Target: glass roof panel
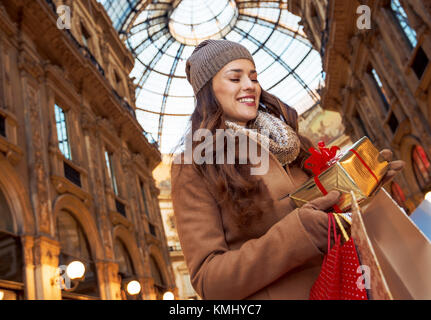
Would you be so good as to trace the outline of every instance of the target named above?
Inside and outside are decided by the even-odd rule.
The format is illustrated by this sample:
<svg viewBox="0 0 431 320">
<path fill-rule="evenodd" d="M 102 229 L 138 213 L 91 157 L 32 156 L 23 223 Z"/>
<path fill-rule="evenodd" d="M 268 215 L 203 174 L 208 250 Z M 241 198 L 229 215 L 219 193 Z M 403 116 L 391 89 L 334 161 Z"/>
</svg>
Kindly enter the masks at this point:
<svg viewBox="0 0 431 320">
<path fill-rule="evenodd" d="M 189 83 L 183 78 L 181 78 L 173 77 L 169 92 L 169 96 L 182 97 L 192 97 L 193 95 L 193 90 Z"/>
<path fill-rule="evenodd" d="M 181 110 L 188 114 L 189 113 L 193 112 L 194 107 L 193 102 L 193 98 L 187 97 L 179 97 L 169 96 L 167 100 L 165 111 L 165 113 L 170 114 L 174 114 L 178 113 L 178 110 Z"/>
<path fill-rule="evenodd" d="M 292 41 L 290 42 L 289 43 L 289 49 L 284 51 L 281 55 L 280 59 L 287 63 L 287 64 L 293 68 L 295 68 L 298 64 L 302 62 L 305 56 L 307 56 L 308 52 L 313 51 L 313 49 L 309 47 L 298 41 Z M 298 53 L 294 55 L 291 52 L 293 51 Z"/>
<path fill-rule="evenodd" d="M 193 91 L 186 79 L 185 68 L 187 58 L 191 55 L 196 45 L 207 38 L 218 39 L 222 38 L 241 43 L 252 53 L 255 61 L 261 86 L 295 108 L 301 114 L 320 101 L 320 97 L 316 90 L 321 83 L 322 65 L 320 56 L 312 47 L 299 23 L 301 18 L 292 14 L 287 9 L 287 1 L 272 1 L 226 0 L 211 1 L 205 0 L 154 0 L 150 1 L 136 0 L 98 0 L 106 9 L 116 29 L 126 36 L 126 43 L 136 58 L 135 66 L 131 74 L 137 87 L 136 94 L 137 117 L 143 128 L 157 140 L 162 153 L 170 152 L 184 131 L 194 107 Z"/>
<path fill-rule="evenodd" d="M 246 47 L 251 53 L 256 52 L 256 51 L 258 48 L 257 44 L 255 43 L 254 43 L 247 38 L 244 38 L 240 40 L 239 43 Z"/>
<path fill-rule="evenodd" d="M 113 23 L 114 28 L 118 30 L 122 28 L 124 22 L 132 11 L 136 6 L 140 0 L 98 0 L 105 8 Z"/>
<path fill-rule="evenodd" d="M 160 59 L 156 64 L 154 68 L 159 72 L 169 75 L 172 69 L 175 58 L 166 54 L 163 54 Z"/>
<path fill-rule="evenodd" d="M 273 28 L 269 28 L 268 26 L 263 26 L 259 24 L 254 24 L 253 27 L 252 32 L 255 38 L 260 39 L 267 39 L 270 35 L 272 31 L 273 33 Z"/>
<path fill-rule="evenodd" d="M 236 42 L 239 42 L 243 37 L 235 31 L 235 29 L 232 30 L 232 31 L 225 36 L 225 39 Z"/>
<path fill-rule="evenodd" d="M 163 95 L 159 93 L 156 93 L 151 91 L 144 87 L 143 91 L 138 97 L 136 101 L 136 105 L 139 106 L 145 106 L 145 109 L 156 112 L 160 112 L 160 106 L 162 103 L 163 99 Z"/>
<path fill-rule="evenodd" d="M 236 30 L 241 30 L 241 31 L 246 33 L 250 32 L 250 31 L 253 27 L 253 23 L 249 22 L 251 21 L 247 21 L 240 19 L 239 18 L 234 28 Z"/>
<path fill-rule="evenodd" d="M 258 79 L 263 89 L 267 90 L 271 88 L 286 76 L 286 73 L 282 71 L 284 68 L 278 62 L 274 62 L 264 71 L 258 74 Z"/>
<path fill-rule="evenodd" d="M 163 94 L 164 92 L 168 77 L 157 72 L 150 72 L 149 76 L 143 85 L 144 88 L 152 92 L 160 94 Z"/>
<path fill-rule="evenodd" d="M 275 31 L 269 38 L 266 44 L 267 51 L 270 52 L 274 53 L 276 56 L 280 56 L 286 48 L 287 45 L 290 39 L 290 38 L 283 34 L 277 31 Z"/>
<path fill-rule="evenodd" d="M 263 50 L 258 50 L 254 56 L 252 57 L 256 60 L 254 61 L 260 61 L 260 62 L 256 67 L 258 74 L 259 75 L 272 64 L 274 63 L 274 59 L 266 52 Z"/>
</svg>

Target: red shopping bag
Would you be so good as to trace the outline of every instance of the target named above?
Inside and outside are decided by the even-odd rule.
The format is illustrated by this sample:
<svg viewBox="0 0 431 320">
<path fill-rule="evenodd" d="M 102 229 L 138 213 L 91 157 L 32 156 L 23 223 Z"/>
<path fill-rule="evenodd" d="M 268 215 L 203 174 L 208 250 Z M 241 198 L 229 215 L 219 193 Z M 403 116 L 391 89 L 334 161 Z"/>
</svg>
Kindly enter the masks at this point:
<svg viewBox="0 0 431 320">
<path fill-rule="evenodd" d="M 320 274 L 311 289 L 309 299 L 312 300 L 368 300 L 367 293 L 365 289 L 358 280 L 361 274 L 357 272 L 360 264 L 355 245 L 352 237 L 348 238 L 343 227 L 336 216 L 334 219 L 334 214 L 328 213 L 328 251 L 324 258 Z M 347 241 L 341 246 L 341 235 L 337 235 L 335 220 L 336 219 Z M 331 231 L 332 224 L 335 243 L 330 249 Z"/>
</svg>

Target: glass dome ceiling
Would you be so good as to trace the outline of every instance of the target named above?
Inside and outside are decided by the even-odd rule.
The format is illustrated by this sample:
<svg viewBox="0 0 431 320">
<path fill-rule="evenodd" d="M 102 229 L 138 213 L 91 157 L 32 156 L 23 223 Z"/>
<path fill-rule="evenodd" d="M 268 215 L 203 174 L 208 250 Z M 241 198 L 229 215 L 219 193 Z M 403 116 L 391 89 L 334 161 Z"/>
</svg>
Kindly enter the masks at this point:
<svg viewBox="0 0 431 320">
<path fill-rule="evenodd" d="M 136 95 L 137 117 L 143 128 L 155 138 L 162 153 L 169 153 L 175 147 L 185 130 L 194 106 L 193 90 L 186 79 L 185 64 L 197 44 L 206 39 L 226 39 L 238 42 L 247 47 L 254 57 L 258 74 L 258 79 L 263 89 L 272 93 L 297 110 L 299 115 L 321 101 L 317 90 L 322 81 L 322 65 L 319 53 L 313 49 L 299 24 L 300 18 L 290 13 L 287 6 L 287 1 L 209 0 L 98 0 L 104 6 L 114 25 L 136 58 L 134 69 L 130 75 L 137 86 Z"/>
</svg>

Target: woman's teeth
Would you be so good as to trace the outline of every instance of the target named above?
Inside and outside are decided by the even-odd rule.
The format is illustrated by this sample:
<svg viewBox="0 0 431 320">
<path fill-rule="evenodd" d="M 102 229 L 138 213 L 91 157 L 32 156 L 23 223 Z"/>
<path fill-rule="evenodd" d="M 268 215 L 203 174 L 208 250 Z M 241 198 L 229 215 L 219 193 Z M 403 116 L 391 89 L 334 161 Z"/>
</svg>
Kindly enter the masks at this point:
<svg viewBox="0 0 431 320">
<path fill-rule="evenodd" d="M 244 103 L 242 102 L 249 103 L 256 101 L 252 98 L 245 98 L 243 99 L 239 99 L 239 102 L 241 102 Z"/>
</svg>

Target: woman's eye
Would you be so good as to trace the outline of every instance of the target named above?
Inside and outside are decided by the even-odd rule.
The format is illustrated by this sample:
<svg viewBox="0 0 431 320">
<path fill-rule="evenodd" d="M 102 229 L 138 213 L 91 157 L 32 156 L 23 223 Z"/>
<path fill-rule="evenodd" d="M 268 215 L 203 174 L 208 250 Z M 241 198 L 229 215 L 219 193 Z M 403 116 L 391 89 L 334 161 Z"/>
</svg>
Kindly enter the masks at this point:
<svg viewBox="0 0 431 320">
<path fill-rule="evenodd" d="M 259 81 L 256 79 L 252 79 L 252 81 L 257 83 Z"/>
<path fill-rule="evenodd" d="M 231 79 L 231 81 L 235 82 L 239 82 L 241 80 L 237 79 Z"/>
</svg>

